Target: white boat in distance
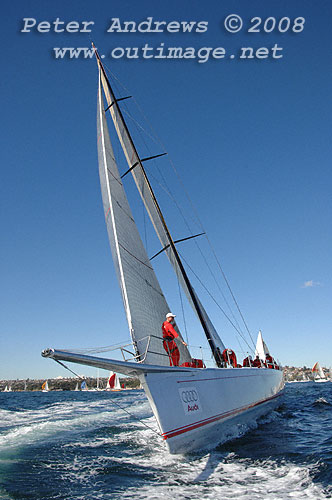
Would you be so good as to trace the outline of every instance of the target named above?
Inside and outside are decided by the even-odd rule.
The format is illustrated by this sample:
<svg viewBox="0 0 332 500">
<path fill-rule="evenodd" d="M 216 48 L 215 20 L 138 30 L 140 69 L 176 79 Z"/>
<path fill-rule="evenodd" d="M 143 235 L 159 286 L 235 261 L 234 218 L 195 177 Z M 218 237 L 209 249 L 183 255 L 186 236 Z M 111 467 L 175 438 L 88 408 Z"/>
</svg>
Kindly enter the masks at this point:
<svg viewBox="0 0 332 500">
<path fill-rule="evenodd" d="M 243 367 L 237 363 L 234 351 L 226 349 L 192 285 L 176 246 L 179 241 L 173 240 L 143 165 L 149 158 L 142 159 L 139 155 L 122 113 L 119 102 L 125 98 L 116 98 L 98 54 L 95 48 L 99 71 L 99 82 L 97 112 L 97 141 L 100 179 L 105 218 L 113 257 L 132 340 L 133 355 L 130 360 L 121 361 L 61 350 L 47 349 L 41 353 L 44 357 L 102 368 L 138 378 L 148 398 L 162 437 L 166 442 L 171 453 L 184 453 L 194 450 L 211 448 L 232 437 L 234 428 L 243 427 L 278 405 L 284 386 L 283 371 L 272 359 L 260 334 L 256 349 L 259 354 L 253 362 L 247 357 Z M 193 359 L 178 329 L 177 345 L 180 355 L 180 361 L 173 364 L 171 355 L 164 348 L 161 326 L 170 310 L 137 228 L 121 179 L 129 173 L 132 175 L 139 193 L 161 244 L 162 251 L 166 254 L 175 272 L 177 279 L 196 315 L 208 342 L 214 361 L 214 367 L 205 368 L 201 361 Z M 106 112 L 109 112 L 128 164 L 128 171 L 120 175 L 113 151 L 106 119 Z M 103 92 L 106 100 L 104 105 Z"/>
<path fill-rule="evenodd" d="M 313 375 L 314 373 L 314 381 L 318 383 L 327 382 L 329 381 L 324 372 L 319 362 L 316 362 L 313 367 L 312 370 Z"/>
</svg>

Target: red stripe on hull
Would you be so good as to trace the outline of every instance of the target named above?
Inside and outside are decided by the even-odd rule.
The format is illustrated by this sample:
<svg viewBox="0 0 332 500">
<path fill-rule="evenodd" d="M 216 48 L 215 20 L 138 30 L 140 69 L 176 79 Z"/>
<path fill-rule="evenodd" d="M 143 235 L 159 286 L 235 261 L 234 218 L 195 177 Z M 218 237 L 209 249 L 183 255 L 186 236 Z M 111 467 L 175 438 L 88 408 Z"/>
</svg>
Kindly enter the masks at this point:
<svg viewBox="0 0 332 500">
<path fill-rule="evenodd" d="M 282 392 L 281 392 L 271 397 L 244 407 L 226 412 L 192 424 L 172 430 L 162 434 L 164 440 L 168 439 L 203 426 L 225 418 L 229 416 L 235 415 L 259 405 L 276 398 L 282 395 Z"/>
</svg>

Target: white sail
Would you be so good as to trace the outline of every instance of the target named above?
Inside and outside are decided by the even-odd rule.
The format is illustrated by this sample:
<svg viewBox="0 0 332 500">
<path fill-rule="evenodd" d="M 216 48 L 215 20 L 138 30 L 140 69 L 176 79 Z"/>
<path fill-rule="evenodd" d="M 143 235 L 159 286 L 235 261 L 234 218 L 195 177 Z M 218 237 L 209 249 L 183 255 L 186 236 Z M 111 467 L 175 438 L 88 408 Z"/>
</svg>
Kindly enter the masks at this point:
<svg viewBox="0 0 332 500">
<path fill-rule="evenodd" d="M 110 370 L 109 376 L 106 387 L 106 391 L 117 390 L 121 390 L 121 388 L 120 381 L 118 376 L 115 372 L 111 371 Z"/>
<path fill-rule="evenodd" d="M 115 380 L 115 382 L 114 389 L 119 390 L 121 389 L 120 381 L 118 375 L 116 375 Z"/>
<path fill-rule="evenodd" d="M 320 378 L 325 378 L 323 379 L 327 378 L 325 376 L 325 374 L 321 366 L 319 366 L 319 374 Z"/>
<path fill-rule="evenodd" d="M 256 344 L 255 356 L 259 355 L 259 358 L 265 362 L 266 356 L 266 354 L 269 354 L 269 349 L 268 349 L 266 344 L 263 339 L 261 330 L 259 331 Z"/>
<path fill-rule="evenodd" d="M 205 327 L 205 333 L 213 340 L 214 346 L 222 352 L 225 347 L 206 312 L 191 285 L 188 287 L 188 281 L 183 277 L 183 272 L 180 268 L 178 260 L 170 243 L 172 241 L 161 212 L 158 209 L 156 200 L 142 167 L 141 161 L 129 135 L 128 130 L 120 112 L 114 95 L 109 87 L 105 78 L 102 72 L 100 72 L 103 87 L 107 102 L 110 107 L 110 113 L 118 136 L 130 169 L 140 195 L 162 246 L 165 251 L 179 281 L 186 295 L 188 300 L 201 322 Z"/>
<path fill-rule="evenodd" d="M 130 332 L 139 356 L 138 360 L 142 360 L 148 347 L 145 362 L 149 364 L 169 365 L 169 360 L 162 343 L 162 335 L 161 326 L 170 309 L 167 303 L 140 237 L 121 180 L 109 136 L 103 102 L 101 86 L 99 82 L 98 109 L 97 117 L 99 170 L 103 203 L 109 239 L 114 263 L 121 291 Z M 180 358 L 180 363 L 186 362 L 191 359 L 188 350 L 179 342 Z"/>
<path fill-rule="evenodd" d="M 322 368 L 319 362 L 316 362 L 313 367 L 312 370 L 312 371 L 314 374 L 314 378 L 317 379 L 326 379 L 326 377 Z"/>
</svg>

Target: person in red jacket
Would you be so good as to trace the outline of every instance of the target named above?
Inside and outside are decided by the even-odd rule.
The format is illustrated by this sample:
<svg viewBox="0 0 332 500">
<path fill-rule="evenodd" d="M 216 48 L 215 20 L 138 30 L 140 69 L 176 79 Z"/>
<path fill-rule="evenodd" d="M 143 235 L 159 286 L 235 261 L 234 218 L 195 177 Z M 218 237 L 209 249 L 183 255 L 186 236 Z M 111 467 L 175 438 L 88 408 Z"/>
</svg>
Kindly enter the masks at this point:
<svg viewBox="0 0 332 500">
<path fill-rule="evenodd" d="M 256 355 L 256 356 L 252 363 L 252 366 L 255 367 L 261 368 L 263 365 L 258 355 Z"/>
<path fill-rule="evenodd" d="M 169 312 L 166 316 L 166 321 L 162 325 L 163 341 L 163 345 L 169 357 L 170 362 L 170 366 L 178 366 L 180 358 L 180 353 L 178 348 L 174 339 L 179 337 L 178 333 L 177 333 L 172 324 L 175 317 L 175 315 Z M 187 345 L 182 339 L 183 345 Z"/>
</svg>

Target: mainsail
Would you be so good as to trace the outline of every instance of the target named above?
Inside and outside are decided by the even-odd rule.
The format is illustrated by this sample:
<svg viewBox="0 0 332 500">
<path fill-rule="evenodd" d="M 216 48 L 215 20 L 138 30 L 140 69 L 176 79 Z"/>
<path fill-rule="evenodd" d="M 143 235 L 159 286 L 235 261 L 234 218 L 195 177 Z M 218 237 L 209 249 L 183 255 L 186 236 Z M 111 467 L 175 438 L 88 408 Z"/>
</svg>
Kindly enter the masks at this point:
<svg viewBox="0 0 332 500">
<path fill-rule="evenodd" d="M 165 251 L 179 281 L 189 301 L 201 323 L 208 340 L 217 364 L 221 366 L 221 353 L 225 347 L 192 286 L 185 271 L 158 204 L 142 164 L 142 160 L 139 157 L 116 99 L 107 78 L 100 60 L 98 54 L 96 53 L 100 70 L 101 80 L 112 119 L 123 150 L 131 173 L 133 177 L 140 195 L 162 246 Z"/>
<path fill-rule="evenodd" d="M 161 325 L 170 309 L 164 296 L 141 239 L 132 214 L 116 163 L 109 135 L 104 108 L 100 78 L 99 83 L 97 120 L 99 171 L 103 203 L 108 234 L 114 262 L 121 291 L 130 332 L 135 346 L 138 361 L 143 361 L 148 364 L 169 365 L 169 359 L 163 347 Z M 187 362 L 191 359 L 189 351 L 179 342 L 180 358 L 180 363 Z"/>
</svg>

